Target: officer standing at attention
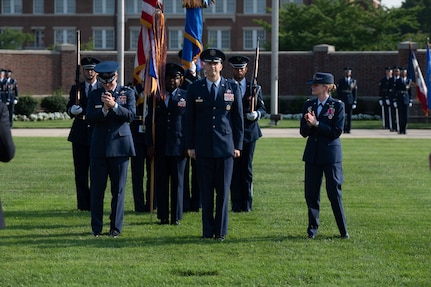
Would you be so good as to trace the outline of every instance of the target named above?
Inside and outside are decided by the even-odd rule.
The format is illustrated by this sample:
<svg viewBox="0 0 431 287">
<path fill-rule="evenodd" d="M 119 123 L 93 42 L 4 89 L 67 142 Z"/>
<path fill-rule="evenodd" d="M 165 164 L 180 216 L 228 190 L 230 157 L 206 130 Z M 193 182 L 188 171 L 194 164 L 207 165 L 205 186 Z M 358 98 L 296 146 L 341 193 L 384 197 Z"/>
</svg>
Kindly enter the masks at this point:
<svg viewBox="0 0 431 287">
<path fill-rule="evenodd" d="M 207 49 L 202 52 L 200 58 L 205 63 L 204 67 L 206 77 L 191 84 L 188 89 L 188 99 L 186 117 L 186 145 L 190 157 L 195 159 L 198 172 L 198 178 L 202 201 L 202 212 L 203 238 L 213 238 L 223 241 L 228 230 L 228 201 L 233 169 L 233 159 L 240 156 L 244 135 L 242 102 L 238 86 L 235 81 L 226 79 L 220 75 L 226 55 L 218 49 Z M 215 217 L 214 214 L 214 189 L 215 193 Z"/>
<path fill-rule="evenodd" d="M 390 94 L 390 103 L 391 119 L 392 126 L 390 130 L 392 132 L 398 131 L 397 126 L 398 124 L 396 116 L 397 112 L 396 105 L 396 99 L 397 95 L 396 92 L 396 88 L 395 86 L 397 81 L 400 77 L 401 72 L 399 66 L 394 66 L 393 71 L 393 77 L 392 81 L 393 85 L 392 91 Z"/>
<path fill-rule="evenodd" d="M 337 99 L 331 98 L 330 92 L 335 91 L 334 79 L 332 74 L 319 72 L 314 75 L 313 79 L 307 83 L 311 84 L 312 94 L 317 98 L 307 100 L 304 105 L 300 125 L 300 133 L 304 138 L 308 137 L 303 156 L 303 160 L 305 164 L 305 197 L 308 209 L 308 229 L 307 227 L 308 238 L 312 239 L 317 236 L 319 225 L 320 201 L 320 193 L 323 173 L 325 175 L 326 189 L 339 230 L 342 238 L 349 238 L 346 225 L 346 220 L 342 200 L 342 193 L 341 186 L 344 180 L 342 165 L 342 148 L 340 140 L 340 136 L 344 127 L 345 112 L 343 102 Z"/>
<path fill-rule="evenodd" d="M 9 112 L 9 116 L 10 126 L 12 127 L 13 125 L 14 107 L 18 102 L 18 86 L 17 81 L 13 78 L 12 77 L 12 71 L 7 69 L 6 74 L 6 78 L 4 82 L 6 86 L 7 99 L 7 103 Z"/>
<path fill-rule="evenodd" d="M 151 132 L 146 133 L 146 142 L 149 156 L 154 156 L 155 172 L 155 191 L 157 198 L 157 214 L 161 225 L 169 224 L 169 216 L 171 225 L 178 225 L 183 216 L 183 210 L 184 173 L 187 161 L 187 155 L 185 145 L 185 117 L 187 98 L 187 92 L 179 88 L 184 76 L 184 69 L 179 65 L 172 63 L 167 63 L 165 67 L 165 75 L 166 99 L 157 99 L 154 111 L 155 129 L 154 138 Z M 150 132 L 152 128 L 153 112 L 153 102 L 150 101 L 149 108 L 149 112 L 146 118 L 146 129 Z"/>
<path fill-rule="evenodd" d="M 134 91 L 128 87 L 122 86 L 117 82 L 118 76 L 119 63 L 112 61 L 107 61 L 97 64 L 94 68 L 103 87 L 94 91 L 89 95 L 86 118 L 94 127 L 90 145 L 90 182 L 91 204 L 91 224 L 94 237 L 101 236 L 103 227 L 103 211 L 104 195 L 109 175 L 111 186 L 111 207 L 109 235 L 115 238 L 122 232 L 124 212 L 124 200 L 129 158 L 135 155 L 133 140 L 129 124 L 134 120 L 136 112 L 136 105 Z"/>
<path fill-rule="evenodd" d="M 408 119 L 408 110 L 412 105 L 411 92 L 411 88 L 412 80 L 407 77 L 407 68 L 401 68 L 401 73 L 400 77 L 396 80 L 395 84 L 395 88 L 396 98 L 394 102 L 394 107 L 397 109 L 399 122 L 398 123 L 398 129 L 399 127 L 398 134 L 406 134 L 406 130 Z"/>
<path fill-rule="evenodd" d="M 352 110 L 356 109 L 357 101 L 357 81 L 351 77 L 352 72 L 352 68 L 348 67 L 344 67 L 344 76 L 339 80 L 337 89 L 338 91 L 338 97 L 345 105 L 345 109 L 346 115 L 345 122 L 344 133 L 350 133 L 351 128 L 352 114 Z"/>
<path fill-rule="evenodd" d="M 146 95 L 142 95 L 143 89 L 142 84 L 137 84 L 134 89 L 136 100 L 136 115 L 134 121 L 130 125 L 133 138 L 136 156 L 131 157 L 131 168 L 132 186 L 134 202 L 134 208 L 135 212 L 146 212 L 150 211 L 150 175 L 151 165 L 147 153 L 147 148 L 145 144 L 145 137 L 146 131 L 144 123 L 148 107 L 147 103 L 142 99 Z M 146 172 L 146 183 L 145 187 L 146 191 L 144 193 L 144 180 L 145 170 Z M 152 206 L 155 210 L 155 201 Z"/>
<path fill-rule="evenodd" d="M 249 58 L 244 56 L 235 56 L 228 59 L 232 66 L 233 78 L 238 82 L 240 94 L 242 98 L 242 102 L 244 115 L 244 138 L 243 147 L 240 157 L 234 159 L 233 173 L 231 187 L 231 200 L 233 212 L 250 212 L 252 209 L 253 190 L 252 179 L 253 181 L 252 164 L 256 142 L 262 135 L 258 121 L 266 112 L 263 99 L 261 86 L 251 87 L 251 83 L 245 78 L 248 68 Z M 252 90 L 254 87 L 256 91 L 256 95 L 252 99 Z M 252 104 L 254 100 L 254 110 L 251 110 Z"/>
<path fill-rule="evenodd" d="M 384 128 L 387 129 L 391 129 L 392 125 L 390 111 L 391 102 L 390 101 L 390 96 L 392 92 L 394 84 L 393 79 L 393 72 L 392 67 L 386 67 L 385 70 L 386 75 L 380 80 L 379 85 L 379 104 L 382 108 L 382 119 L 384 122 Z"/>
<path fill-rule="evenodd" d="M 97 74 L 93 68 L 101 61 L 96 58 L 92 57 L 86 57 L 81 59 L 81 65 L 85 81 L 79 83 L 80 96 L 79 103 L 77 103 L 77 88 L 76 84 L 72 86 L 69 95 L 69 99 L 67 105 L 67 112 L 70 117 L 74 119 L 68 138 L 72 145 L 72 153 L 74 165 L 75 181 L 77 200 L 77 209 L 85 211 L 89 211 L 91 206 L 90 190 L 89 183 L 90 153 L 90 139 L 92 131 L 92 125 L 87 121 L 85 116 L 86 112 L 88 97 L 91 91 L 99 89 L 103 87 L 101 83 L 97 81 Z"/>
</svg>

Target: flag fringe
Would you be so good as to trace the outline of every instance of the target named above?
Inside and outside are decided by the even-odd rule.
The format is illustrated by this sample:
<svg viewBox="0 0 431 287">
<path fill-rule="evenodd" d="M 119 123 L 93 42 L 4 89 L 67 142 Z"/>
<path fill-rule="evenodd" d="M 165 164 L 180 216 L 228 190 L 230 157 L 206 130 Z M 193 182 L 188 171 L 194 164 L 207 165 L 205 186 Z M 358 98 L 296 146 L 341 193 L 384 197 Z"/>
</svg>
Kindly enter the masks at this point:
<svg viewBox="0 0 431 287">
<path fill-rule="evenodd" d="M 186 8 L 206 8 L 211 6 L 215 4 L 215 1 L 213 0 L 183 0 L 183 7 Z"/>
</svg>

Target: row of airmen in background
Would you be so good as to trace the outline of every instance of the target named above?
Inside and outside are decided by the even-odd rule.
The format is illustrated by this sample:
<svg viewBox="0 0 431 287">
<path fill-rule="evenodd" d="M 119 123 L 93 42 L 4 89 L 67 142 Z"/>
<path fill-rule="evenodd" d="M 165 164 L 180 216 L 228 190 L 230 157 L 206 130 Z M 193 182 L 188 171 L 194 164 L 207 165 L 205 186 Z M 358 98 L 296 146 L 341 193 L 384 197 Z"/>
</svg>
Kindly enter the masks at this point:
<svg viewBox="0 0 431 287">
<path fill-rule="evenodd" d="M 408 76 L 407 68 L 395 66 L 393 67 L 386 67 L 385 70 L 386 75 L 379 81 L 379 102 L 382 112 L 382 119 L 384 128 L 388 129 L 392 132 L 397 132 L 400 134 L 406 134 L 406 131 L 408 119 L 408 113 L 409 109 L 412 105 L 411 89 L 412 81 Z"/>
<path fill-rule="evenodd" d="M 17 82 L 12 76 L 12 70 L 0 69 L 0 97 L 1 101 L 7 105 L 9 113 L 9 120 L 11 128 L 13 124 L 14 107 L 18 102 L 18 87 Z"/>
<path fill-rule="evenodd" d="M 166 99 L 157 99 L 154 109 L 152 99 L 146 105 L 141 96 L 142 85 L 128 86 L 113 85 L 112 96 L 119 105 L 127 106 L 131 94 L 136 102 L 135 118 L 130 123 L 134 152 L 130 158 L 134 208 L 135 212 L 146 212 L 157 209 L 158 224 L 167 224 L 178 225 L 184 211 L 198 211 L 214 204 L 204 198 L 215 198 L 207 194 L 203 199 L 200 188 L 203 184 L 197 174 L 204 175 L 201 170 L 197 171 L 195 158 L 184 153 L 187 151 L 184 141 L 185 133 L 185 106 L 204 103 L 200 96 L 192 102 L 187 102 L 188 86 L 199 80 L 203 80 L 196 71 L 196 64 L 186 71 L 179 65 L 170 62 L 166 66 L 165 86 L 167 93 Z M 100 177 L 103 166 L 95 167 L 94 154 L 95 127 L 98 123 L 89 118 L 95 108 L 109 106 L 111 98 L 105 91 L 116 81 L 118 65 L 111 61 L 101 62 L 93 56 L 81 59 L 81 66 L 85 81 L 71 87 L 67 111 L 74 120 L 68 139 L 72 144 L 78 210 L 91 210 L 93 236 L 101 235 L 103 208 L 94 195 L 101 196 L 101 190 L 97 191 L 95 182 L 104 182 Z M 218 88 L 225 103 L 234 102 L 229 89 L 223 93 L 225 86 L 234 87 L 236 103 L 236 92 L 242 96 L 242 109 L 238 109 L 244 122 L 241 156 L 234 159 L 233 170 L 229 177 L 231 193 L 231 207 L 233 212 L 250 212 L 252 208 L 252 163 L 256 142 L 262 135 L 257 121 L 266 113 L 260 86 L 254 110 L 250 110 L 252 84 L 245 78 L 249 58 L 242 56 L 228 58 L 235 79 L 223 79 Z M 124 194 L 111 186 L 112 197 L 109 236 L 117 237 L 122 231 L 122 215 L 124 211 Z M 209 238 L 214 237 L 223 240 L 227 230 L 227 196 L 217 193 L 216 200 L 215 221 L 223 219 L 216 231 L 204 228 L 202 237 Z M 205 50 L 200 57 L 208 67 L 222 64 L 225 59 L 224 54 L 217 50 Z M 151 159 L 154 159 L 154 193 L 153 206 L 150 205 Z M 233 112 L 236 107 L 228 104 L 222 108 L 226 114 Z M 108 148 L 111 144 L 98 142 L 97 149 Z M 77 87 L 81 92 L 80 103 L 76 102 Z M 116 173 L 110 172 L 111 181 L 117 182 Z M 103 105 L 92 106 L 102 97 Z M 154 138 L 152 134 L 154 110 L 155 133 Z M 107 111 L 105 116 L 107 121 L 111 112 Z M 205 210 L 205 214 L 211 213 L 212 218 L 212 211 Z M 127 103 L 120 104 L 127 98 Z M 105 136 L 97 136 L 98 140 Z M 111 108 L 115 111 L 116 105 Z"/>
</svg>

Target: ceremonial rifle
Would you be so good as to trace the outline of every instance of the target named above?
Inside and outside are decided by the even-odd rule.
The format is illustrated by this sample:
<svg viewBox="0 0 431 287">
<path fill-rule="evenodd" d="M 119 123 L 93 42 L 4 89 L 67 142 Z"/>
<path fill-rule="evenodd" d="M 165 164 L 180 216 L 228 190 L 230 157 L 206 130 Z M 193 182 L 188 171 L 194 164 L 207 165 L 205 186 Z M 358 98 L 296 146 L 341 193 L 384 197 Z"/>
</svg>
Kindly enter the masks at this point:
<svg viewBox="0 0 431 287">
<path fill-rule="evenodd" d="M 77 58 L 76 73 L 75 80 L 76 92 L 75 105 L 80 105 L 81 96 L 80 79 L 80 30 L 77 30 L 76 33 L 76 42 L 77 54 Z"/>
<path fill-rule="evenodd" d="M 251 107 L 250 111 L 252 112 L 255 110 L 257 103 L 257 99 L 260 88 L 260 85 L 259 87 L 257 82 L 258 74 L 259 54 L 259 37 L 257 40 L 255 55 L 255 58 L 253 72 L 252 76 L 250 94 L 251 92 Z"/>
</svg>

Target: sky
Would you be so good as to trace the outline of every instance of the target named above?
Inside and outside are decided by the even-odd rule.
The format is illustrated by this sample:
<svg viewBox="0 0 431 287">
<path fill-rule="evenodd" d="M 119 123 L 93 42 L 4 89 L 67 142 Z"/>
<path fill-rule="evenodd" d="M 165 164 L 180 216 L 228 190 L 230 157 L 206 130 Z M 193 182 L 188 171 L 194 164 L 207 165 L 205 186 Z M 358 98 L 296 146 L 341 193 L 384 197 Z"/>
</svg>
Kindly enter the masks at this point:
<svg viewBox="0 0 431 287">
<path fill-rule="evenodd" d="M 392 8 L 396 7 L 398 8 L 400 7 L 402 2 L 404 2 L 404 0 L 381 0 L 382 7 L 383 6 L 387 6 L 385 7 Z"/>
</svg>

